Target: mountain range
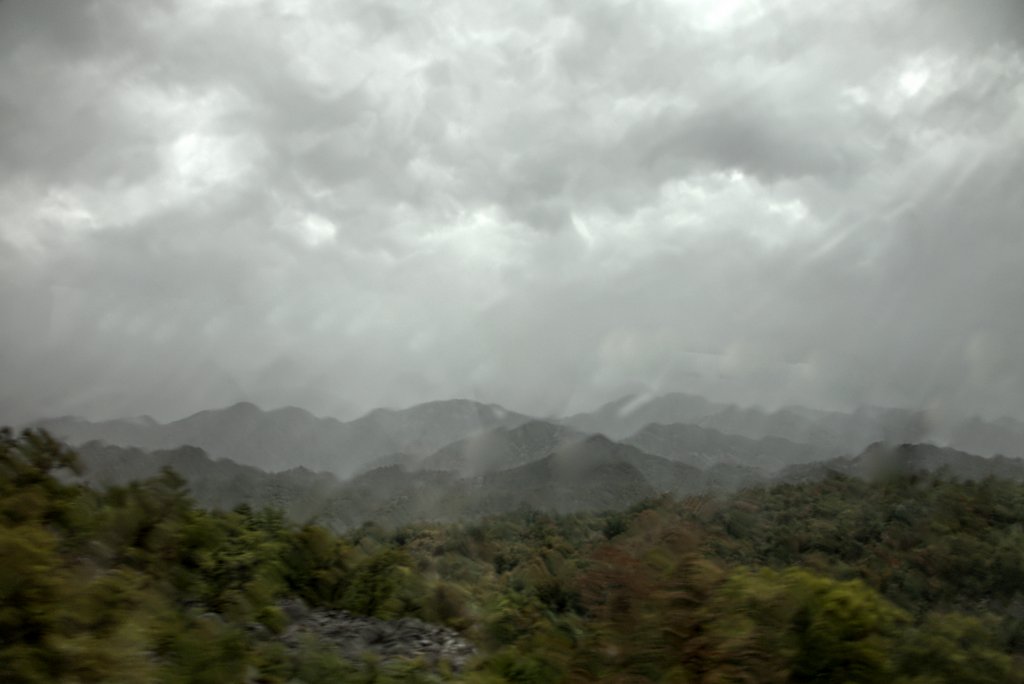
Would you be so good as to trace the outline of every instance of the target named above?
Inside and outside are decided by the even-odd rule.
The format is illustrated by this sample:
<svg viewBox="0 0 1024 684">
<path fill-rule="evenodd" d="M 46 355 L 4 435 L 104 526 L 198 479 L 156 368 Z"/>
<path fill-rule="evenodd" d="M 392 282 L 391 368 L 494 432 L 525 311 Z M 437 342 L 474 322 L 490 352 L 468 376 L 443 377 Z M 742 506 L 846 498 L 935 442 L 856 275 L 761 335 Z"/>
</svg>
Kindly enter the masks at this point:
<svg viewBox="0 0 1024 684">
<path fill-rule="evenodd" d="M 253 508 L 274 507 L 296 522 L 316 522 L 337 530 L 355 528 L 369 521 L 391 527 L 424 520 L 455 521 L 525 509 L 563 513 L 620 509 L 665 493 L 678 497 L 702 493 L 728 492 L 753 485 L 818 480 L 837 475 L 871 480 L 897 475 L 937 472 L 962 480 L 979 480 L 994 476 L 1024 482 L 1024 460 L 1005 457 L 984 458 L 953 449 L 926 444 L 872 445 L 858 456 L 790 466 L 772 476 L 749 466 L 718 463 L 704 470 L 655 456 L 601 436 L 592 436 L 559 447 L 522 465 L 467 478 L 452 470 L 409 470 L 398 465 L 376 468 L 346 481 L 302 468 L 270 473 L 225 459 L 215 460 L 194 446 L 152 452 L 91 442 L 77 448 L 85 468 L 82 481 L 93 486 L 123 485 L 156 475 L 167 466 L 183 476 L 195 501 L 207 508 L 230 509 L 245 503 Z"/>
<path fill-rule="evenodd" d="M 147 416 L 98 422 L 69 417 L 34 422 L 75 445 L 94 440 L 152 450 L 188 445 L 201 447 L 215 458 L 225 458 L 271 471 L 301 466 L 346 477 L 383 465 L 453 469 L 467 475 L 527 462 L 537 449 L 545 449 L 592 434 L 602 434 L 664 457 L 702 467 L 719 462 L 736 462 L 774 470 L 796 463 L 857 454 L 874 442 L 911 443 L 936 439 L 974 454 L 1024 457 L 1024 424 L 1010 419 L 989 422 L 976 418 L 958 423 L 938 434 L 921 411 L 866 407 L 845 414 L 793 406 L 774 411 L 714 402 L 695 395 L 675 393 L 654 397 L 625 397 L 588 412 L 544 421 L 494 405 L 462 399 L 430 402 L 403 409 L 378 409 L 350 422 L 321 418 L 295 406 L 265 411 L 248 402 L 221 409 L 203 411 L 170 423 L 160 423 Z M 513 429 L 532 423 L 521 434 L 487 435 L 495 429 Z M 443 455 L 437 451 L 452 444 Z M 559 426 L 551 433 L 546 425 Z"/>
<path fill-rule="evenodd" d="M 566 426 L 539 420 L 532 420 L 511 428 L 501 427 L 479 432 L 454 442 L 423 458 L 407 464 L 413 468 L 423 470 L 441 470 L 452 471 L 464 476 L 473 476 L 513 468 L 536 460 L 563 446 L 584 440 L 587 434 Z"/>
<path fill-rule="evenodd" d="M 681 423 L 668 424 L 652 423 L 622 441 L 651 454 L 699 468 L 706 468 L 720 464 L 743 465 L 773 472 L 790 465 L 825 460 L 835 455 L 833 450 L 811 444 L 798 443 L 781 437 L 770 436 L 757 439 L 724 433 L 716 429 Z"/>
<path fill-rule="evenodd" d="M 244 503 L 256 508 L 270 506 L 281 509 L 288 518 L 301 522 L 313 520 L 336 529 L 346 529 L 370 521 L 385 525 L 398 525 L 418 520 L 457 520 L 527 508 L 563 512 L 619 508 L 662 493 L 683 495 L 703 490 L 706 486 L 704 474 L 696 468 L 662 459 L 598 435 L 560 447 L 528 463 L 476 477 L 464 477 L 453 471 L 431 470 L 410 471 L 399 466 L 379 467 L 344 482 L 327 473 L 315 473 L 304 468 L 272 473 L 225 459 L 214 460 L 196 446 L 150 452 L 92 441 L 77 448 L 85 468 L 81 480 L 93 486 L 115 486 L 157 475 L 167 466 L 184 478 L 194 499 L 206 508 L 229 509 Z"/>
<path fill-rule="evenodd" d="M 793 407 L 772 412 L 717 403 L 694 395 L 672 394 L 651 398 L 630 397 L 560 420 L 540 420 L 493 405 L 464 400 L 436 401 L 399 410 L 378 409 L 350 422 L 318 417 L 294 406 L 265 412 L 249 402 L 199 413 L 165 424 L 146 417 L 98 422 L 66 417 L 34 423 L 79 448 L 88 468 L 86 480 L 95 485 L 124 484 L 171 467 L 186 479 L 194 497 L 207 507 L 228 508 L 241 504 L 278 507 L 294 520 L 318 520 L 338 529 L 374 520 L 385 525 L 421 519 L 452 520 L 528 507 L 561 512 L 621 507 L 663 493 L 679 496 L 710 491 L 728 491 L 763 483 L 825 477 L 831 473 L 870 478 L 881 463 L 898 463 L 900 468 L 932 470 L 945 466 L 961 477 L 994 474 L 1017 478 L 1018 458 L 985 458 L 925 444 L 891 455 L 886 444 L 917 443 L 928 428 L 923 415 L 908 411 L 864 408 L 848 414 Z M 997 447 L 1010 457 L 1022 454 L 1024 426 L 1011 420 L 988 422 L 975 419 L 958 426 L 949 434 L 980 447 Z"/>
<path fill-rule="evenodd" d="M 426 455 L 474 432 L 502 426 L 509 427 L 527 422 L 530 418 L 493 405 L 463 400 L 450 400 L 425 403 L 403 410 L 378 409 L 350 422 L 318 417 L 300 408 L 290 407 L 265 411 L 250 403 L 239 403 L 224 409 L 202 411 L 177 421 L 162 424 L 147 416 L 94 423 L 71 417 L 39 421 L 31 427 L 41 427 L 75 445 L 97 440 L 110 444 L 148 449 L 171 449 L 184 445 L 200 447 L 212 456 L 271 471 L 300 466 L 348 477 L 385 458 L 398 454 Z"/>
<path fill-rule="evenodd" d="M 757 407 L 746 407 L 715 402 L 695 395 L 671 393 L 652 397 L 626 397 L 604 405 L 592 412 L 570 416 L 562 422 L 585 432 L 601 432 L 615 439 L 630 437 L 651 424 L 686 424 L 756 440 L 771 437 L 785 439 L 795 443 L 812 445 L 835 455 L 857 453 L 876 440 L 894 443 L 920 441 L 928 436 L 930 427 L 925 413 L 901 409 L 862 407 L 850 413 L 819 410 L 796 406 L 770 411 Z"/>
<path fill-rule="evenodd" d="M 990 477 L 1019 481 L 1024 481 L 1024 460 L 999 455 L 986 458 L 948 447 L 942 447 L 930 444 L 910 444 L 892 445 L 879 442 L 871 445 L 862 453 L 854 457 L 832 459 L 822 462 L 790 466 L 779 474 L 778 481 L 795 482 L 820 479 L 835 474 L 869 480 L 898 476 L 925 473 L 942 473 L 959 480 L 980 481 Z"/>
<path fill-rule="evenodd" d="M 95 441 L 76 447 L 84 469 L 80 480 L 95 487 L 121 486 L 158 475 L 164 467 L 172 469 L 186 481 L 191 495 L 198 503 L 206 508 L 228 510 L 244 503 L 254 508 L 273 507 L 281 510 L 292 520 L 303 521 L 315 518 L 324 504 L 342 484 L 338 479 L 327 473 L 317 473 L 302 467 L 271 473 L 226 459 L 214 460 L 200 448 L 191 446 L 147 452 L 137 448 L 114 446 Z"/>
</svg>

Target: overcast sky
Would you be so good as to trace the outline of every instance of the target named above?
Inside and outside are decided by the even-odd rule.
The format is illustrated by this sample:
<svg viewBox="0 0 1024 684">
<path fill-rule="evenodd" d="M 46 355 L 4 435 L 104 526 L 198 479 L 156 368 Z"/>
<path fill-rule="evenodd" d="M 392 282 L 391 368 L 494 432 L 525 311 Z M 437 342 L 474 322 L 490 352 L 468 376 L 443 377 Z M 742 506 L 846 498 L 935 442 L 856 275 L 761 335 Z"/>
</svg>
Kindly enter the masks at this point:
<svg viewBox="0 0 1024 684">
<path fill-rule="evenodd" d="M 8 420 L 72 413 L 95 418 L 148 413 L 165 420 L 247 398 L 268 408 L 294 403 L 321 414 L 351 417 L 368 408 L 458 396 L 493 401 L 536 414 L 580 410 L 630 391 L 689 391 L 768 406 L 791 402 L 839 408 L 868 403 L 991 416 L 1024 414 L 1024 5 L 1019 0 L 663 1 L 0 0 L 0 414 Z"/>
</svg>

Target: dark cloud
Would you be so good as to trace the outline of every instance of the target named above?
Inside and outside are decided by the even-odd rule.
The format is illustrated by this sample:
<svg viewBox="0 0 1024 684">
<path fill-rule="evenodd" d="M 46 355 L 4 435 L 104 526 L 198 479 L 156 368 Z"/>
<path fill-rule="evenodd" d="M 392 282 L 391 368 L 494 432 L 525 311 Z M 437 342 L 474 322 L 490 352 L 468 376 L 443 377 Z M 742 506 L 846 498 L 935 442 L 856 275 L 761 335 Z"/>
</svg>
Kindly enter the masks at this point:
<svg viewBox="0 0 1024 684">
<path fill-rule="evenodd" d="M 744 401 L 904 405 L 949 414 L 1024 414 L 1024 375 L 1014 354 L 1024 336 L 1020 177 L 1024 167 L 1024 72 L 1020 4 L 1012 0 L 971 3 L 606 2 L 440 3 L 335 3 L 318 0 L 172 0 L 146 2 L 9 0 L 0 3 L 0 308 L 9 324 L 0 329 L 0 414 L 15 419 L 70 411 L 96 416 L 149 412 L 165 418 L 243 398 L 340 414 L 446 396 L 472 396 L 539 413 L 575 410 L 626 391 L 686 389 Z"/>
</svg>

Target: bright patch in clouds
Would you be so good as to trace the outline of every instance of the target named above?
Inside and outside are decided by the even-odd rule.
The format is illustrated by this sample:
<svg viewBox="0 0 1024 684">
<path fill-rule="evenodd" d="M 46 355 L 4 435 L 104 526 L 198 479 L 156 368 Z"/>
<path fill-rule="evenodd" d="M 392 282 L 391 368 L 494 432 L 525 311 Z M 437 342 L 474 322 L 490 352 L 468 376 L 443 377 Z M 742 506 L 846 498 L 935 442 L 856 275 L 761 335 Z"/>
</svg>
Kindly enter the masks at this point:
<svg viewBox="0 0 1024 684">
<path fill-rule="evenodd" d="M 307 215 L 303 220 L 301 224 L 301 231 L 302 237 L 306 244 L 311 247 L 316 247 L 328 242 L 333 241 L 337 234 L 337 230 L 334 224 L 330 221 L 320 216 L 314 215 Z"/>
<path fill-rule="evenodd" d="M 929 79 L 929 72 L 922 68 L 903 72 L 899 78 L 899 86 L 906 95 L 911 97 L 917 94 L 925 85 Z"/>
<path fill-rule="evenodd" d="M 712 2 L 697 1 L 687 1 L 688 9 L 695 15 L 694 24 L 703 30 L 717 32 L 727 31 L 757 20 L 765 15 L 765 2 L 761 0 L 716 0 Z"/>
<path fill-rule="evenodd" d="M 187 188 L 201 191 L 229 180 L 238 169 L 231 140 L 197 133 L 189 133 L 176 140 L 171 149 L 170 161 L 182 185 Z"/>
</svg>

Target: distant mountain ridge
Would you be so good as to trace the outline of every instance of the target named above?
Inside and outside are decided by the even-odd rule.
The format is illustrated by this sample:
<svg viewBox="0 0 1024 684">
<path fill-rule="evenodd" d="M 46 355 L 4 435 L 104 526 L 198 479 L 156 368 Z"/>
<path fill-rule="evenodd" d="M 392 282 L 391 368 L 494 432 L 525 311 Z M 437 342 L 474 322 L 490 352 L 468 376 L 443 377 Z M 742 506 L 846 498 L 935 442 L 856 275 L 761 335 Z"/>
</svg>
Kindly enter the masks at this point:
<svg viewBox="0 0 1024 684">
<path fill-rule="evenodd" d="M 203 411 L 164 425 L 147 416 L 94 423 L 69 417 L 34 423 L 75 445 L 97 440 L 111 444 L 153 450 L 172 449 L 185 445 L 198 446 L 214 457 L 273 471 L 301 466 L 347 478 L 377 467 L 396 465 L 415 470 L 448 470 L 467 477 L 518 467 L 592 434 L 602 434 L 668 460 L 703 468 L 732 466 L 732 476 L 742 474 L 734 468 L 756 467 L 769 473 L 791 465 L 859 453 L 874 442 L 911 443 L 929 440 L 930 427 L 924 413 L 897 409 L 862 408 L 847 414 L 792 406 L 775 411 L 718 403 L 695 395 L 676 393 L 653 397 L 625 397 L 588 412 L 546 422 L 490 404 L 464 400 L 434 401 L 399 410 L 378 409 L 349 422 L 317 417 L 301 408 L 290 407 L 265 411 L 246 401 L 223 409 Z M 946 430 L 951 445 L 985 455 L 1024 456 L 1024 424 L 1007 419 L 990 423 L 975 419 Z"/>
<path fill-rule="evenodd" d="M 835 455 L 832 450 L 808 444 L 797 443 L 781 437 L 764 437 L 757 439 L 724 433 L 715 429 L 680 423 L 668 424 L 652 423 L 622 441 L 650 454 L 704 469 L 719 464 L 740 465 L 759 468 L 767 472 L 774 472 L 790 465 L 825 460 Z"/>
<path fill-rule="evenodd" d="M 722 487 L 722 474 L 709 475 L 700 470 L 655 456 L 599 436 L 565 444 L 529 462 L 476 477 L 464 477 L 455 471 L 409 470 L 399 466 L 377 468 L 343 482 L 328 473 L 318 473 L 302 468 L 272 474 L 225 459 L 214 460 L 196 446 L 151 452 L 90 442 L 78 448 L 85 466 L 84 482 L 98 486 L 119 485 L 157 475 L 163 467 L 170 467 L 185 478 L 194 497 L 203 506 L 228 510 L 240 504 L 278 507 L 296 522 L 314 521 L 341 530 L 373 521 L 383 525 L 399 525 L 419 520 L 451 521 L 529 508 L 555 512 L 571 512 L 620 508 L 663 493 L 681 496 Z"/>
<path fill-rule="evenodd" d="M 533 420 L 511 428 L 500 427 L 478 433 L 452 443 L 415 463 L 414 468 L 422 470 L 442 470 L 453 471 L 465 476 L 473 476 L 509 469 L 537 460 L 563 446 L 584 440 L 586 434 L 565 426 L 540 420 Z"/>
<path fill-rule="evenodd" d="M 328 473 L 317 473 L 301 467 L 277 473 L 270 473 L 225 459 L 213 460 L 200 448 L 190 446 L 147 452 L 140 449 L 114 446 L 93 441 L 75 448 L 85 468 L 82 477 L 83 482 L 97 487 L 120 486 L 158 475 L 164 467 L 171 468 L 187 481 L 191 495 L 201 505 L 207 508 L 229 510 L 240 504 L 247 504 L 255 508 L 270 507 L 280 509 L 292 520 L 303 522 L 316 516 L 320 508 L 342 484 Z"/>
<path fill-rule="evenodd" d="M 729 405 L 711 401 L 699 396 L 680 393 L 671 393 L 653 397 L 626 396 L 603 405 L 591 412 L 579 413 L 562 419 L 564 424 L 586 433 L 601 433 L 613 439 L 625 438 L 652 423 L 670 424 L 677 423 L 700 424 L 714 415 L 726 409 Z"/>
<path fill-rule="evenodd" d="M 943 447 L 930 444 L 907 444 L 893 445 L 877 443 L 871 445 L 863 452 L 855 457 L 839 458 L 823 462 L 793 466 L 782 471 L 777 478 L 781 481 L 795 482 L 826 477 L 830 474 L 839 474 L 869 480 L 894 476 L 927 473 L 943 473 L 956 479 L 977 481 L 990 477 L 994 477 L 1016 481 L 1024 481 L 1024 459 L 1003 456 L 983 457 L 948 447 Z"/>
<path fill-rule="evenodd" d="M 450 400 L 422 404 L 403 410 L 378 409 L 358 419 L 344 423 L 332 418 L 320 418 L 302 409 L 291 407 L 265 411 L 246 401 L 223 409 L 202 411 L 177 421 L 162 424 L 152 420 L 127 419 L 93 423 L 79 419 L 67 418 L 38 421 L 32 426 L 43 428 L 75 445 L 97 440 L 116 445 L 149 449 L 171 449 L 186 445 L 199 447 L 214 457 L 273 471 L 301 465 L 347 478 L 375 460 L 397 453 L 425 455 L 477 431 L 498 427 L 512 427 L 528 421 L 529 417 L 496 406 L 465 400 Z"/>
<path fill-rule="evenodd" d="M 1024 423 L 1008 418 L 990 421 L 973 418 L 939 429 L 931 423 L 925 412 L 897 408 L 861 407 L 849 412 L 827 411 L 791 405 L 771 412 L 759 407 L 745 407 L 712 401 L 700 396 L 678 393 L 657 396 L 627 396 L 606 404 L 590 412 L 575 414 L 564 419 L 562 423 L 585 432 L 600 432 L 612 438 L 626 441 L 651 424 L 669 425 L 682 424 L 718 431 L 726 435 L 758 440 L 769 438 L 784 439 L 794 443 L 814 447 L 833 457 L 860 453 L 874 442 L 903 443 L 938 441 L 959 449 L 985 456 L 1001 455 L 1024 458 Z"/>
<path fill-rule="evenodd" d="M 872 442 L 882 440 L 895 442 L 919 440 L 927 433 L 927 425 L 923 414 L 907 410 L 863 408 L 850 413 L 824 411 L 802 407 L 789 407 L 770 412 L 758 407 L 744 407 L 711 401 L 699 396 L 680 393 L 672 393 L 654 397 L 625 397 L 602 406 L 590 413 L 577 414 L 565 419 L 566 424 L 585 431 L 600 431 L 615 439 L 623 439 L 638 432 L 651 424 L 687 424 L 749 439 L 780 438 L 829 450 L 832 456 L 858 452 Z"/>
<path fill-rule="evenodd" d="M 92 442 L 78 448 L 86 469 L 83 481 L 96 486 L 119 485 L 157 475 L 162 467 L 171 467 L 185 478 L 195 499 L 205 507 L 229 509 L 241 504 L 277 507 L 295 522 L 314 521 L 336 529 L 348 529 L 370 521 L 387 526 L 397 526 L 420 520 L 455 521 L 528 508 L 563 513 L 623 508 L 663 493 L 681 497 L 700 493 L 733 491 L 747 486 L 823 479 L 835 474 L 869 480 L 892 475 L 941 472 L 954 478 L 979 480 L 992 476 L 1024 482 L 1024 460 L 1004 457 L 984 458 L 953 449 L 926 444 L 873 445 L 857 456 L 790 466 L 772 477 L 753 467 L 732 463 L 717 463 L 704 470 L 644 452 L 635 447 L 597 435 L 566 443 L 524 464 L 467 477 L 454 470 L 407 469 L 399 465 L 377 468 L 343 482 L 328 473 L 317 473 L 302 467 L 272 474 L 225 459 L 215 460 L 194 446 L 150 452 Z"/>
</svg>

